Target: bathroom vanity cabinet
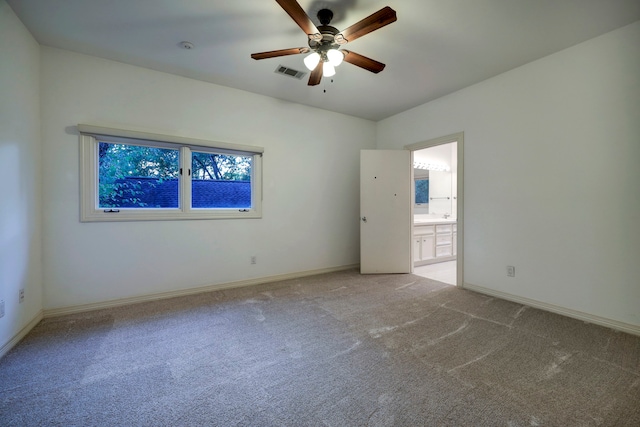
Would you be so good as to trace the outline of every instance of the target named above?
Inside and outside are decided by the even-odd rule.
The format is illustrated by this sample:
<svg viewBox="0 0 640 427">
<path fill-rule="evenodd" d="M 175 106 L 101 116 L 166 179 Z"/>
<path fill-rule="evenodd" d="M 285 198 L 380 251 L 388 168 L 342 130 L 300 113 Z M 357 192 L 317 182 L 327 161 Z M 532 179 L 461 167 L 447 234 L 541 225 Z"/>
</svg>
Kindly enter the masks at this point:
<svg viewBox="0 0 640 427">
<path fill-rule="evenodd" d="M 453 221 L 448 221 L 438 222 L 435 221 L 426 223 L 414 223 L 414 266 L 422 265 L 452 260 L 456 259 L 457 251 L 456 243 L 457 233 L 457 224 Z"/>
</svg>

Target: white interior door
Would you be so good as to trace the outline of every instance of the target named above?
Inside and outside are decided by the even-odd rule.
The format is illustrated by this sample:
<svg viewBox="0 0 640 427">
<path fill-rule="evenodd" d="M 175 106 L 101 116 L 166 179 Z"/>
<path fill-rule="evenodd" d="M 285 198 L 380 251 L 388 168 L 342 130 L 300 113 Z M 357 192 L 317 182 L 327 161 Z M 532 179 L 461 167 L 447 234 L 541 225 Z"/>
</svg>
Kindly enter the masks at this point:
<svg viewBox="0 0 640 427">
<path fill-rule="evenodd" d="M 410 273 L 412 269 L 412 259 L 411 250 L 412 246 L 411 177 L 411 152 L 407 150 L 361 150 L 360 203 L 361 257 L 361 274 L 384 273 Z"/>
</svg>

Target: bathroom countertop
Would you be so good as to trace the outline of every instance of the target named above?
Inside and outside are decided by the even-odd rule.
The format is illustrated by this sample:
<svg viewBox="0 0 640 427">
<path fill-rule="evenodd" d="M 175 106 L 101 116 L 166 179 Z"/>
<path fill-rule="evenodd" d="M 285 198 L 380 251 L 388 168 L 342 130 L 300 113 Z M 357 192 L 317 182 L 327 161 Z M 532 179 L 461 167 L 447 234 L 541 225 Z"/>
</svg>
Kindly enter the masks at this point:
<svg viewBox="0 0 640 427">
<path fill-rule="evenodd" d="M 414 221 L 414 225 L 438 224 L 452 224 L 457 222 L 457 220 L 456 219 L 448 218 L 447 219 L 443 218 L 431 218 L 427 219 L 415 219 Z"/>
</svg>

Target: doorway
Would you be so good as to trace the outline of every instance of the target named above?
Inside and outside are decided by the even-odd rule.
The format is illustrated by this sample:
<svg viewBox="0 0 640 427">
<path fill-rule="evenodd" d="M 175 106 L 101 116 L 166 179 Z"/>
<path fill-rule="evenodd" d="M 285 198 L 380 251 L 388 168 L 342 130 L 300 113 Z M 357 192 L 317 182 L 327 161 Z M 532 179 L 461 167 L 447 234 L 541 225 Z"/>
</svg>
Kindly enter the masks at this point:
<svg viewBox="0 0 640 427">
<path fill-rule="evenodd" d="M 413 273 L 425 277 L 451 285 L 463 287 L 463 172 L 463 133 L 454 134 L 404 147 L 411 151 L 412 173 L 412 253 Z"/>
</svg>

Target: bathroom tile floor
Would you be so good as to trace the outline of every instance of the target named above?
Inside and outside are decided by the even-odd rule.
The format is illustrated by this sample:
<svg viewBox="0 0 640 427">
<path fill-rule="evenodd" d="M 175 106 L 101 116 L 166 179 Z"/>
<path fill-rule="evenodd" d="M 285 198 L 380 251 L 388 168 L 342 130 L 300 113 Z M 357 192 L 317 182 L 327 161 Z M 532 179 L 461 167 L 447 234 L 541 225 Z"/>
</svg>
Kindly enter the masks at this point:
<svg viewBox="0 0 640 427">
<path fill-rule="evenodd" d="M 414 267 L 414 274 L 419 276 L 428 278 L 452 285 L 456 284 L 456 260 Z"/>
</svg>

